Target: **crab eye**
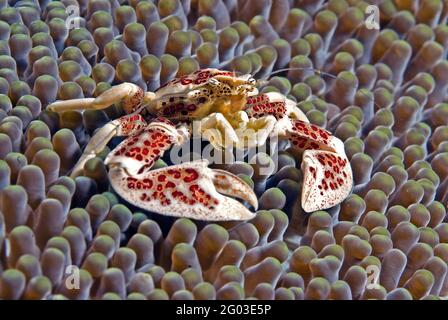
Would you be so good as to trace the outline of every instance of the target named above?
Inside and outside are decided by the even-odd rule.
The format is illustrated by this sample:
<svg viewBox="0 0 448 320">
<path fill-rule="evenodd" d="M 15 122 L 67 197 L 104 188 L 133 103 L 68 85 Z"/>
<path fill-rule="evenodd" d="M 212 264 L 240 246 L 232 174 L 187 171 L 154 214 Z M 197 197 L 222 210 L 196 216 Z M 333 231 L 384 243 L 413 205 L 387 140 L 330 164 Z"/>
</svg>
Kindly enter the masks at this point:
<svg viewBox="0 0 448 320">
<path fill-rule="evenodd" d="M 256 80 L 253 78 L 249 78 L 247 81 L 248 84 L 251 85 L 256 85 Z"/>
<path fill-rule="evenodd" d="M 213 78 L 210 78 L 208 81 L 209 84 L 213 86 L 217 86 L 221 83 L 219 81 Z"/>
</svg>

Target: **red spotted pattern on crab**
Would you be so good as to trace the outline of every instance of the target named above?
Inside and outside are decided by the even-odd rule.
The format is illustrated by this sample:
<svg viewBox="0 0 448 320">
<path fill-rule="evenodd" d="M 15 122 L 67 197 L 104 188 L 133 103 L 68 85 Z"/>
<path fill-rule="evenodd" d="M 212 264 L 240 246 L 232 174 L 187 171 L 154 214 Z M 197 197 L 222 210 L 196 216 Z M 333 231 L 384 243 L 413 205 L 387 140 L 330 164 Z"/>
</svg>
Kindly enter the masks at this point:
<svg viewBox="0 0 448 320">
<path fill-rule="evenodd" d="M 169 116 L 174 114 L 179 113 L 184 116 L 188 116 L 189 113 L 193 112 L 197 109 L 197 105 L 193 103 L 186 104 L 182 102 L 180 102 L 175 104 L 175 103 L 165 106 L 163 110 L 163 115 L 165 116 Z"/>
<path fill-rule="evenodd" d="M 264 94 L 259 95 L 254 97 L 248 97 L 246 104 L 246 111 L 249 115 L 257 118 L 262 117 L 266 115 L 274 115 L 278 120 L 286 116 L 286 102 L 270 102 L 268 95 Z"/>
<path fill-rule="evenodd" d="M 141 88 L 137 87 L 136 86 L 135 90 L 132 90 L 128 96 L 122 101 L 122 106 L 126 113 L 132 113 L 136 111 L 142 102 L 144 97 L 144 92 Z"/>
<path fill-rule="evenodd" d="M 153 165 L 163 154 L 167 150 L 176 142 L 176 133 L 168 128 L 175 126 L 167 119 L 159 117 L 154 121 L 142 132 L 138 132 L 130 136 L 118 145 L 112 155 L 116 157 L 122 157 L 131 158 L 141 163 L 141 166 L 135 171 L 138 175 L 142 173 L 146 170 L 149 170 Z"/>
<path fill-rule="evenodd" d="M 173 169 L 163 170 L 162 172 L 152 171 L 142 179 L 131 177 L 122 178 L 126 181 L 129 190 L 144 190 L 139 197 L 142 202 L 157 201 L 162 205 L 170 205 L 173 199 L 180 203 L 187 205 L 192 205 L 197 204 L 207 209 L 213 210 L 219 203 L 218 199 L 214 198 L 196 183 L 199 177 L 200 173 L 194 169 L 190 168 L 183 169 L 185 170 Z M 178 187 L 180 182 L 183 186 L 183 192 Z"/>
<path fill-rule="evenodd" d="M 141 115 L 137 114 L 134 115 L 126 116 L 117 119 L 118 123 L 118 127 L 120 131 L 120 135 L 127 136 L 142 129 L 147 125 L 146 122 Z"/>
<path fill-rule="evenodd" d="M 347 197 L 352 188 L 353 180 L 350 164 L 345 154 L 343 143 L 328 131 L 310 123 L 295 102 L 278 93 L 272 92 L 258 95 L 254 80 L 249 75 L 237 76 L 233 72 L 214 69 L 203 69 L 168 82 L 153 93 L 145 93 L 135 85 L 126 83 L 113 87 L 94 99 L 79 99 L 56 102 L 49 106 L 50 110 L 60 112 L 77 108 L 90 109 L 103 109 L 114 103 L 122 103 L 125 111 L 130 114 L 106 124 L 91 138 L 73 172 L 79 174 L 87 160 L 99 153 L 113 136 L 128 136 L 104 159 L 109 168 L 109 179 L 112 186 L 121 197 L 138 207 L 165 215 L 215 221 L 226 220 L 245 220 L 253 218 L 255 213 L 235 198 L 244 200 L 257 210 L 258 201 L 254 192 L 243 180 L 227 171 L 208 168 L 208 161 L 204 160 L 188 162 L 160 169 L 152 169 L 155 161 L 174 145 L 181 145 L 190 138 L 193 121 L 198 120 L 202 126 L 201 132 L 215 148 L 228 147 L 246 147 L 242 140 L 254 129 L 265 139 L 253 140 L 257 143 L 264 143 L 269 136 L 278 135 L 289 140 L 292 147 L 302 153 L 301 169 L 304 175 L 301 201 L 303 209 L 307 212 L 329 208 L 339 203 Z M 137 110 L 146 111 L 139 114 L 131 114 Z M 231 140 L 229 145 L 225 140 L 228 136 Z"/>
<path fill-rule="evenodd" d="M 200 85 L 206 83 L 211 77 L 218 76 L 225 76 L 234 77 L 235 73 L 227 71 L 222 71 L 215 69 L 204 69 L 202 70 L 198 70 L 189 75 L 185 75 L 170 81 L 160 87 L 159 90 L 166 87 L 172 86 L 177 84 L 181 84 L 185 86 L 191 84 Z"/>
<path fill-rule="evenodd" d="M 288 133 L 288 137 L 294 147 L 301 150 L 314 149 L 328 150 L 330 151 L 335 149 L 335 147 L 331 142 L 330 138 L 334 139 L 333 135 L 325 129 L 320 128 L 316 125 L 307 123 L 299 120 L 292 120 L 292 127 Z"/>
</svg>

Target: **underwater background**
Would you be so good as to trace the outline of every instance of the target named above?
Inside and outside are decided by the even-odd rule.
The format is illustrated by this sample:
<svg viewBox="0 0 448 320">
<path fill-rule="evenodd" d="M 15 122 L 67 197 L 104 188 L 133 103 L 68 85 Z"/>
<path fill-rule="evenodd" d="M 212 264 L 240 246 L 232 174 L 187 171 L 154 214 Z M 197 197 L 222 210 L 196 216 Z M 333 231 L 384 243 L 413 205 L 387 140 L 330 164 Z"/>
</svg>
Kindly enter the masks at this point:
<svg viewBox="0 0 448 320">
<path fill-rule="evenodd" d="M 117 0 L 15 1 L 0 0 L 0 299 L 317 299 L 440 299 L 448 296 L 448 219 L 446 214 L 448 199 L 448 0 L 389 0 L 369 1 L 347 0 Z M 122 200 L 110 187 L 103 159 L 119 141 L 113 141 L 99 156 L 87 162 L 83 175 L 74 179 L 67 177 L 95 130 L 125 113 L 118 104 L 103 110 L 71 111 L 59 114 L 45 110 L 55 100 L 96 97 L 114 85 L 129 81 L 150 92 L 173 78 L 209 67 L 251 74 L 257 79 L 266 79 L 259 91 L 277 91 L 294 100 L 312 123 L 325 128 L 342 140 L 353 170 L 354 190 L 341 204 L 327 210 L 305 213 L 300 206 L 301 158 L 284 144 L 269 175 L 261 174 L 264 165 L 273 161 L 267 153 L 258 153 L 253 164 L 237 162 L 224 167 L 252 185 L 261 205 L 254 219 L 243 222 L 208 223 L 182 218 L 171 218 L 143 211 Z M 159 168 L 170 164 L 166 159 L 156 162 Z"/>
</svg>

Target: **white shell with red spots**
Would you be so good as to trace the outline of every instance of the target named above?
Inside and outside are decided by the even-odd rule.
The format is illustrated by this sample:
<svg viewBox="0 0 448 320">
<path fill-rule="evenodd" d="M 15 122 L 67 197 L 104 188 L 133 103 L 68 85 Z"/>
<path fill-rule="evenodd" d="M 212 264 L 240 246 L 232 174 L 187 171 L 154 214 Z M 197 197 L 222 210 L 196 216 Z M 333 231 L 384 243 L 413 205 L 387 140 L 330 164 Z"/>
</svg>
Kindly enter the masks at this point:
<svg viewBox="0 0 448 320">
<path fill-rule="evenodd" d="M 308 212 L 330 208 L 344 200 L 349 194 L 352 188 L 353 182 L 352 171 L 344 150 L 344 145 L 342 141 L 326 130 L 315 125 L 298 120 L 291 122 L 291 127 L 287 129 L 287 135 L 293 147 L 304 152 L 301 166 L 304 178 L 303 183 L 301 200 L 303 209 Z"/>
<path fill-rule="evenodd" d="M 185 138 L 174 126 L 161 120 L 150 123 L 146 128 L 137 134 L 130 136 L 119 144 L 105 159 L 105 164 L 110 165 L 119 164 L 131 176 L 137 175 L 149 170 L 153 166 L 154 162 L 158 159 L 174 144 L 181 144 Z"/>
<path fill-rule="evenodd" d="M 306 150 L 303 155 L 302 165 L 301 166 L 304 178 L 303 183 L 301 200 L 303 209 L 307 212 L 326 209 L 335 206 L 344 200 L 349 194 L 352 188 L 353 181 L 351 168 L 347 158 L 333 152 L 318 150 Z"/>
<path fill-rule="evenodd" d="M 140 175 L 130 176 L 119 166 L 112 167 L 109 172 L 109 177 L 113 188 L 126 200 L 138 207 L 164 215 L 189 218 L 210 221 L 245 220 L 253 218 L 255 214 L 248 209 L 241 203 L 220 193 L 243 197 L 257 207 L 257 199 L 251 188 L 238 177 L 228 172 L 209 169 L 207 160 L 199 160 L 169 167 L 148 171 Z"/>
<path fill-rule="evenodd" d="M 124 86 L 129 90 L 128 94 L 123 98 L 122 102 L 122 106 L 124 110 L 127 114 L 130 114 L 136 111 L 143 101 L 143 100 L 145 96 L 145 92 L 138 86 L 134 84 L 130 83 L 121 84 Z"/>
<path fill-rule="evenodd" d="M 198 70 L 192 73 L 172 80 L 163 85 L 155 91 L 155 97 L 156 99 L 164 97 L 168 97 L 172 95 L 184 94 L 197 89 L 201 87 L 207 83 L 210 79 L 216 76 L 225 76 L 243 79 L 244 80 L 248 79 L 249 75 L 237 76 L 233 72 L 227 71 L 211 68 L 204 69 Z"/>
<path fill-rule="evenodd" d="M 309 121 L 305 114 L 297 107 L 297 103 L 281 94 L 276 92 L 270 92 L 248 97 L 247 100 L 245 110 L 250 117 L 254 117 L 259 118 L 267 115 L 271 115 L 275 116 L 278 121 L 284 118 L 288 118 L 294 120 L 301 120 L 305 122 L 309 122 Z"/>
<path fill-rule="evenodd" d="M 242 198 L 257 207 L 257 200 L 255 194 L 243 181 L 227 172 L 207 168 L 207 161 L 197 161 L 155 170 L 149 170 L 155 161 L 174 143 L 178 143 L 186 138 L 184 134 L 180 134 L 172 124 L 156 120 L 138 134 L 123 141 L 106 160 L 111 166 L 109 175 L 113 188 L 125 199 L 137 206 L 160 214 L 204 220 L 243 220 L 251 218 L 255 215 L 239 202 L 224 195 Z M 248 97 L 244 113 L 252 120 L 260 120 L 272 118 L 271 136 L 276 134 L 289 139 L 293 147 L 303 152 L 301 168 L 304 176 L 301 200 L 303 209 L 307 212 L 325 209 L 336 205 L 345 199 L 352 189 L 353 179 L 350 164 L 345 154 L 343 142 L 326 130 L 310 123 L 305 115 L 297 106 L 295 102 L 278 93 L 272 92 Z M 186 94 L 208 83 L 215 76 L 235 78 L 234 73 L 213 69 L 205 69 L 171 81 L 156 91 L 154 96 L 165 99 Z M 242 76 L 242 80 L 247 80 L 247 76 Z"/>
<path fill-rule="evenodd" d="M 155 170 L 150 170 L 154 163 L 158 159 L 174 144 L 178 145 L 183 143 L 188 136 L 185 127 L 177 128 L 163 119 L 158 119 L 136 134 L 130 136 L 118 145 L 106 158 L 105 163 L 110 166 L 109 177 L 112 186 L 124 199 L 141 208 L 162 214 L 204 220 L 243 220 L 252 218 L 254 214 L 238 201 L 224 196 L 222 194 L 238 197 L 247 201 L 254 207 L 258 207 L 258 201 L 253 191 L 246 183 L 236 176 L 226 171 L 209 169 L 207 161 L 188 162 L 183 164 Z"/>
</svg>

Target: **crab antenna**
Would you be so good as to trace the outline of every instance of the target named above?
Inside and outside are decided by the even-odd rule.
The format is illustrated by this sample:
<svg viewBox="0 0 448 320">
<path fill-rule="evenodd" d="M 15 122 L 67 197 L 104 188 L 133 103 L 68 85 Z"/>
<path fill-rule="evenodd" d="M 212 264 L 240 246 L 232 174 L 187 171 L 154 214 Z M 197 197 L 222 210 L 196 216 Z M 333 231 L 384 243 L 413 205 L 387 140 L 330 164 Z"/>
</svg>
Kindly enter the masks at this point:
<svg viewBox="0 0 448 320">
<path fill-rule="evenodd" d="M 333 79 L 337 79 L 347 83 L 347 84 L 352 85 L 348 81 L 343 78 L 338 78 L 336 75 L 322 71 L 318 69 L 310 67 L 295 67 L 291 68 L 287 68 L 279 69 L 270 73 L 269 75 L 265 77 L 258 80 L 257 79 L 257 84 L 261 84 L 261 85 L 265 84 L 271 79 L 273 75 L 281 73 L 287 71 L 295 70 L 312 71 L 321 76 L 327 76 Z M 361 89 L 358 91 L 374 103 L 374 104 L 378 109 L 382 108 L 374 101 L 375 100 L 371 97 Z"/>
<path fill-rule="evenodd" d="M 307 71 L 314 71 L 316 74 L 330 77 L 334 79 L 337 79 L 337 76 L 326 72 L 324 72 L 318 69 L 310 67 L 295 67 L 291 68 L 286 68 L 275 70 L 277 71 L 272 72 L 267 76 L 258 80 L 260 82 L 266 82 L 272 78 L 272 76 L 286 71 L 300 70 Z"/>
</svg>

